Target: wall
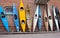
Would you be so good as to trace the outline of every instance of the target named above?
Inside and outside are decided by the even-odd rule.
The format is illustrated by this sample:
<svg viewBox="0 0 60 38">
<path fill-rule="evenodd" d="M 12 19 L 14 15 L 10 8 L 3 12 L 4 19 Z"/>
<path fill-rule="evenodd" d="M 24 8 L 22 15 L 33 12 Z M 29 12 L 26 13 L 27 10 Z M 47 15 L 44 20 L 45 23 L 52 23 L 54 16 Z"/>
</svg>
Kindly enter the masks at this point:
<svg viewBox="0 0 60 38">
<path fill-rule="evenodd" d="M 16 3 L 17 9 L 19 8 L 19 4 L 20 0 L 0 0 L 0 5 L 4 8 L 6 6 L 12 6 L 12 3 Z M 26 9 L 26 7 L 27 3 L 30 7 L 30 13 L 31 17 L 33 17 L 36 7 L 35 3 L 34 5 L 34 0 L 23 0 L 23 2 Z M 57 6 L 60 11 L 60 0 L 51 0 L 48 2 L 48 6 L 49 4 L 51 9 L 51 5 L 54 4 L 55 8 Z M 11 32 L 16 31 L 15 28 L 13 20 L 13 17 L 10 17 L 9 22 L 10 29 L 13 31 Z M 0 27 L 1 31 L 5 31 L 4 26 L 3 28 L 3 24 L 0 24 Z M 43 8 L 41 9 L 43 10 Z M 44 11 L 42 11 L 42 12 L 43 12 Z M 8 16 L 7 15 L 7 17 L 8 17 Z M 0 19 L 0 21 L 1 21 L 1 20 Z M 12 28 L 12 26 L 13 26 L 13 27 Z M 43 29 L 44 29 L 44 28 L 43 27 Z"/>
</svg>

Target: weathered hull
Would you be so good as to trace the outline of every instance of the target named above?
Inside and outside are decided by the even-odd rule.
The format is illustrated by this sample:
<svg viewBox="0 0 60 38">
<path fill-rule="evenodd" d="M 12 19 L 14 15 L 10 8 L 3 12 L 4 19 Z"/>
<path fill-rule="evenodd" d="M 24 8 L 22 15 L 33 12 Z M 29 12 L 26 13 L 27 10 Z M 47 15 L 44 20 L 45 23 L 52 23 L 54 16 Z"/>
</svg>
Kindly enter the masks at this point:
<svg viewBox="0 0 60 38">
<path fill-rule="evenodd" d="M 26 14 L 27 24 L 29 32 L 31 32 L 32 23 L 32 19 L 30 15 L 30 9 L 28 5 L 27 4 L 26 10 Z"/>
</svg>

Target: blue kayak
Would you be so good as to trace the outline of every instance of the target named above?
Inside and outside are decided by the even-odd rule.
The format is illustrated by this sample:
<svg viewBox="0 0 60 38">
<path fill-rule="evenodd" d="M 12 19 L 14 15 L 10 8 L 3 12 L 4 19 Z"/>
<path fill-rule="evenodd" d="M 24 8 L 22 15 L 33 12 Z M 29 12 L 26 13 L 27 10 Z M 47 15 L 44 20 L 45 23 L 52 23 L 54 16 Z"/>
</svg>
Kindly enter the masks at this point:
<svg viewBox="0 0 60 38">
<path fill-rule="evenodd" d="M 18 13 L 17 9 L 14 3 L 13 2 L 13 7 L 14 19 L 14 23 L 16 27 L 17 32 L 19 32 L 19 24 Z"/>
<path fill-rule="evenodd" d="M 38 13 L 38 22 L 37 26 L 38 24 L 38 29 L 41 30 L 42 26 L 42 15 L 41 8 L 39 6 Z"/>
<path fill-rule="evenodd" d="M 0 16 L 3 24 L 7 31 L 10 32 L 9 26 L 7 25 L 9 25 L 8 22 L 8 21 L 5 14 L 4 13 L 2 6 L 0 6 Z"/>
</svg>

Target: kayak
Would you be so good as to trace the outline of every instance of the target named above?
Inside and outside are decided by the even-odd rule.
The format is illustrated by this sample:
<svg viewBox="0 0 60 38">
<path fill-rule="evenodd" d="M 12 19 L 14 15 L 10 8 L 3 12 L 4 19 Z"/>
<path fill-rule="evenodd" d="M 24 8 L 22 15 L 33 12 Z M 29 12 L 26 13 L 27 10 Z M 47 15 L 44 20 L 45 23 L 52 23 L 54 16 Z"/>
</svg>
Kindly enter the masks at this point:
<svg viewBox="0 0 60 38">
<path fill-rule="evenodd" d="M 39 6 L 38 4 L 34 15 L 33 24 L 33 32 L 34 32 L 37 24 L 38 18 L 38 12 Z"/>
<path fill-rule="evenodd" d="M 25 32 L 26 26 L 26 15 L 24 7 L 22 0 L 20 0 L 19 12 L 19 19 L 22 31 Z"/>
<path fill-rule="evenodd" d="M 13 7 L 14 19 L 14 23 L 16 27 L 17 32 L 19 32 L 19 24 L 18 13 L 17 9 L 15 5 L 15 3 L 13 3 Z"/>
<path fill-rule="evenodd" d="M 4 13 L 2 6 L 0 6 L 0 17 L 5 28 L 8 32 L 10 32 L 8 20 L 6 17 L 6 15 Z"/>
<path fill-rule="evenodd" d="M 48 18 L 46 10 L 46 8 L 44 8 L 44 23 L 46 30 L 47 32 L 48 30 Z"/>
<path fill-rule="evenodd" d="M 52 32 L 53 30 L 53 21 L 52 16 L 48 5 L 48 22 L 50 26 L 51 30 Z"/>
<path fill-rule="evenodd" d="M 42 14 L 41 9 L 38 5 L 38 23 L 37 21 L 38 25 L 37 23 L 39 30 L 40 31 L 42 27 Z"/>
<path fill-rule="evenodd" d="M 32 18 L 30 16 L 30 9 L 28 5 L 27 5 L 26 9 L 26 13 L 27 25 L 30 32 L 31 32 L 32 20 Z"/>
<path fill-rule="evenodd" d="M 60 26 L 60 14 L 58 8 L 56 6 L 55 10 L 58 20 L 59 28 Z"/>
<path fill-rule="evenodd" d="M 55 8 L 52 4 L 52 10 L 54 15 L 54 19 L 56 24 L 57 30 L 59 31 L 58 19 L 56 13 L 55 12 Z"/>
</svg>

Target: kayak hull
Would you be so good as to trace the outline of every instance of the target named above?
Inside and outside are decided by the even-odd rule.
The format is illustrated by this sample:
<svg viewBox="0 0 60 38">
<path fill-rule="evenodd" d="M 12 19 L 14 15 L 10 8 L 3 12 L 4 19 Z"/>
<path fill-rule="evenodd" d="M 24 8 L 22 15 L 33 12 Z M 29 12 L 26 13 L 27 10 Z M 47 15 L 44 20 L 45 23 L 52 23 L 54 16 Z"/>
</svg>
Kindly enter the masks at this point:
<svg viewBox="0 0 60 38">
<path fill-rule="evenodd" d="M 42 14 L 40 6 L 38 9 L 38 27 L 40 31 L 42 27 Z"/>
<path fill-rule="evenodd" d="M 52 32 L 53 30 L 53 21 L 52 16 L 48 5 L 48 22 L 50 26 L 51 30 Z"/>
<path fill-rule="evenodd" d="M 33 32 L 34 32 L 37 24 L 38 18 L 38 12 L 39 6 L 38 4 L 34 15 L 33 24 Z"/>
<path fill-rule="evenodd" d="M 29 32 L 31 32 L 32 22 L 32 18 L 30 16 L 30 9 L 28 5 L 27 4 L 26 10 L 26 14 L 27 24 Z"/>
<path fill-rule="evenodd" d="M 19 32 L 19 24 L 18 13 L 17 9 L 15 5 L 16 4 L 13 4 L 13 8 L 14 18 L 14 23 L 16 27 L 17 32 Z"/>
<path fill-rule="evenodd" d="M 55 12 L 55 10 L 54 6 L 52 6 L 52 10 L 54 15 L 54 19 L 56 24 L 57 30 L 59 31 L 58 19 L 57 16 Z"/>
<path fill-rule="evenodd" d="M 22 0 L 20 0 L 19 12 L 19 18 L 22 31 L 25 32 L 26 30 L 26 15 L 25 10 L 23 5 Z"/>
<path fill-rule="evenodd" d="M 2 6 L 0 6 L 0 13 L 2 22 L 7 31 L 10 32 L 9 25 L 8 27 L 9 24 L 5 14 L 4 13 Z"/>
<path fill-rule="evenodd" d="M 44 22 L 46 29 L 47 32 L 48 30 L 48 18 L 47 13 L 45 8 L 44 13 Z"/>
</svg>

